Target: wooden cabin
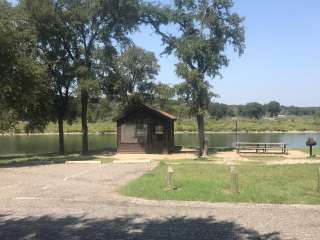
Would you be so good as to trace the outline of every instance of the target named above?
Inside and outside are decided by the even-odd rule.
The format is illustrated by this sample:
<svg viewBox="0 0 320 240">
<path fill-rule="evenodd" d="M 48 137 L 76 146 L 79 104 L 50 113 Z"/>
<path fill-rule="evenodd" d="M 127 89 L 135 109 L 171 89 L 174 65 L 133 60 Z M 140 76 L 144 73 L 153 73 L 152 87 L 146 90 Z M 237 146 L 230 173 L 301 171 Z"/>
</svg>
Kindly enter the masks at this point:
<svg viewBox="0 0 320 240">
<path fill-rule="evenodd" d="M 134 107 L 114 119 L 117 121 L 117 151 L 123 153 L 168 153 L 174 150 L 174 123 L 176 119 L 175 117 L 168 113 L 161 111 L 155 109 L 145 105 L 141 105 Z"/>
</svg>

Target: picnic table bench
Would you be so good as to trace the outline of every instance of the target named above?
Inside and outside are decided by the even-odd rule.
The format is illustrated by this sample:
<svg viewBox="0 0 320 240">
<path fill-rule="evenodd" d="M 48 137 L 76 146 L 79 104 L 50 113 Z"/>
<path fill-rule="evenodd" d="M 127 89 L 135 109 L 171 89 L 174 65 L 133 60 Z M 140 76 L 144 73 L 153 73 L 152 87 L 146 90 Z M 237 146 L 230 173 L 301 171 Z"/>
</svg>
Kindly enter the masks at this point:
<svg viewBox="0 0 320 240">
<path fill-rule="evenodd" d="M 242 151 L 254 151 L 257 153 L 268 153 L 269 150 L 281 150 L 281 154 L 288 154 L 288 151 L 287 144 L 283 143 L 261 143 L 237 142 L 236 145 L 237 152 L 239 153 Z"/>
</svg>

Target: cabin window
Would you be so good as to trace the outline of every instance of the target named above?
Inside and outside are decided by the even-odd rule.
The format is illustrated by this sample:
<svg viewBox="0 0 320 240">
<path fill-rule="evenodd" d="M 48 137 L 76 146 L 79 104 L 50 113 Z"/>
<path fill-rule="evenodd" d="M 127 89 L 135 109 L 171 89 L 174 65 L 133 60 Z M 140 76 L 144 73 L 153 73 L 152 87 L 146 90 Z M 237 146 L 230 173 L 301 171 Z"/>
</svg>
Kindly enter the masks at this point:
<svg viewBox="0 0 320 240">
<path fill-rule="evenodd" d="M 147 124 L 136 124 L 136 137 L 146 137 L 147 135 Z"/>
<path fill-rule="evenodd" d="M 155 128 L 155 134 L 158 135 L 163 135 L 164 133 L 164 129 L 163 125 L 156 125 Z"/>
<path fill-rule="evenodd" d="M 121 125 L 121 142 L 124 143 L 143 143 L 146 141 L 147 135 L 147 124 L 143 123 L 127 123 Z"/>
</svg>

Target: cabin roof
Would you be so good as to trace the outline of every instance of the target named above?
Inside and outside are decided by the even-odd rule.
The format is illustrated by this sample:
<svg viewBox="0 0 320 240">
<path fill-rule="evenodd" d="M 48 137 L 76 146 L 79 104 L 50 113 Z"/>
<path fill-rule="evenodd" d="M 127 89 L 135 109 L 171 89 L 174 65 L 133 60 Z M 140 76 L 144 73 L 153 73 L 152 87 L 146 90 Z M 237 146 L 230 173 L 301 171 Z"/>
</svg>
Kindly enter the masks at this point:
<svg viewBox="0 0 320 240">
<path fill-rule="evenodd" d="M 176 120 L 176 117 L 166 112 L 162 111 L 156 109 L 143 104 L 141 104 L 121 114 L 114 118 L 114 121 L 118 121 L 121 120 L 134 113 L 141 110 L 148 112 L 150 112 L 163 117 L 170 120 Z"/>
</svg>

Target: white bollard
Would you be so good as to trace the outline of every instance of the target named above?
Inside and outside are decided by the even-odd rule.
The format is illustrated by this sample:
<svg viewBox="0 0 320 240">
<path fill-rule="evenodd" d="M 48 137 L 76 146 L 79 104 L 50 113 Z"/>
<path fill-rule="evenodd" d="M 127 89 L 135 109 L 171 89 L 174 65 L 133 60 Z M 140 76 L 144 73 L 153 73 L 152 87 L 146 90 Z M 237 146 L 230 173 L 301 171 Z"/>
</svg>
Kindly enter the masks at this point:
<svg viewBox="0 0 320 240">
<path fill-rule="evenodd" d="M 167 173 L 167 187 L 170 191 L 171 190 L 173 189 L 173 185 L 172 180 L 174 172 L 173 168 L 170 166 L 168 166 Z"/>
</svg>

